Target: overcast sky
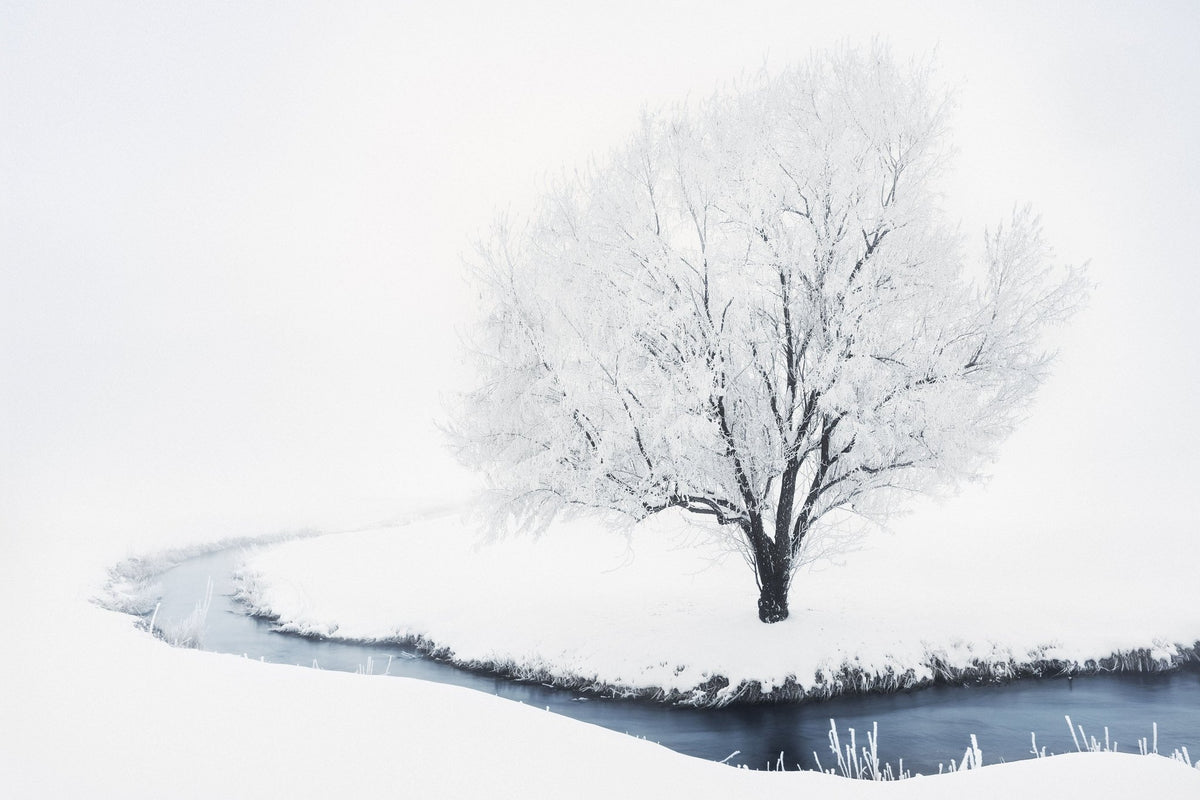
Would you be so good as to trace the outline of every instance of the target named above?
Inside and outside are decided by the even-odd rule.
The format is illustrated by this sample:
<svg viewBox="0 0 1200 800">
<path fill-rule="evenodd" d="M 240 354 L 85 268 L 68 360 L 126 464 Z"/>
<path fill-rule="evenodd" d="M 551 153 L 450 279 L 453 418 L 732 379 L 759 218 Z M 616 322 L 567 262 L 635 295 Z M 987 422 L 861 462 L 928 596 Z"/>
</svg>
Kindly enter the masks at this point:
<svg viewBox="0 0 1200 800">
<path fill-rule="evenodd" d="M 460 271 L 461 255 L 497 209 L 527 207 L 542 175 L 622 143 L 642 109 L 710 93 L 745 72 L 801 60 L 813 49 L 883 37 L 901 57 L 937 51 L 943 81 L 960 92 L 954 138 L 960 152 L 949 198 L 973 238 L 1021 202 L 1035 205 L 1062 261 L 1090 264 L 1096 295 L 1065 337 L 1060 363 L 1025 428 L 1003 450 L 987 511 L 996 530 L 1030 523 L 1030 508 L 1050 527 L 1075 519 L 1164 548 L 1195 548 L 1194 488 L 1200 473 L 1197 228 L 1200 124 L 1200 7 L 1196 3 L 962 4 L 811 4 L 780 3 L 619 3 L 469 4 L 5 3 L 0 20 L 0 534 L 15 548 L 37 537 L 80 542 L 97 536 L 133 546 L 169 534 L 182 538 L 376 519 L 463 496 L 431 420 L 461 371 L 456 329 L 472 308 Z"/>
</svg>

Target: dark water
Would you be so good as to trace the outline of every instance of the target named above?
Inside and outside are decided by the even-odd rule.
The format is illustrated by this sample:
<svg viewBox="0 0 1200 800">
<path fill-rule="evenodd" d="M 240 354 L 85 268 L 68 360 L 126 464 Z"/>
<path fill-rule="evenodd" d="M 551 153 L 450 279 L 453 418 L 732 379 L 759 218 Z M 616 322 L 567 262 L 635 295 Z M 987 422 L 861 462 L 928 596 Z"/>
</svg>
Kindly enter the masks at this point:
<svg viewBox="0 0 1200 800">
<path fill-rule="evenodd" d="M 187 561 L 161 576 L 163 597 L 157 620 L 162 624 L 186 617 L 203 596 L 210 576 L 215 586 L 202 648 L 275 662 L 349 671 L 365 671 L 370 658 L 372 671 L 459 685 L 550 710 L 580 720 L 647 739 L 689 755 L 719 761 L 740 750 L 728 763 L 760 768 L 776 764 L 782 751 L 786 768 L 815 768 L 814 750 L 826 767 L 833 765 L 828 743 L 829 719 L 836 719 L 843 744 L 849 741 L 848 729 L 855 727 L 860 748 L 873 722 L 879 722 L 879 758 L 894 765 L 901 758 L 911 772 L 934 773 L 951 759 L 960 760 L 975 733 L 986 764 L 1030 758 L 1030 732 L 1036 732 L 1038 746 L 1057 753 L 1075 750 L 1063 715 L 1103 742 L 1105 725 L 1122 752 L 1138 752 L 1138 739 L 1151 737 L 1152 722 L 1157 722 L 1160 753 L 1186 745 L 1193 760 L 1200 758 L 1200 673 L 1191 671 L 1154 675 L 1117 675 L 1021 681 L 999 686 L 928 688 L 906 693 L 837 699 L 800 704 L 746 706 L 718 709 L 676 708 L 639 701 L 589 699 L 569 691 L 478 674 L 418 656 L 414 651 L 400 646 L 348 644 L 273 632 L 270 624 L 248 616 L 232 599 L 231 572 L 240 553 L 226 550 Z"/>
</svg>

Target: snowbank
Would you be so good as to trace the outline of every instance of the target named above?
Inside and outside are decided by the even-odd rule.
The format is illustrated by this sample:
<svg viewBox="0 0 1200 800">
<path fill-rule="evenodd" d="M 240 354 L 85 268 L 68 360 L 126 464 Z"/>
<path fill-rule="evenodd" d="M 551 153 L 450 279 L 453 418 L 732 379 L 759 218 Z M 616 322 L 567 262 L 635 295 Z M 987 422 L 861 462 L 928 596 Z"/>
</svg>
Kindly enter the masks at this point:
<svg viewBox="0 0 1200 800">
<path fill-rule="evenodd" d="M 120 798 L 396 796 L 436 798 L 793 797 L 806 793 L 827 798 L 922 798 L 1044 796 L 1126 797 L 1147 794 L 1179 798 L 1200 789 L 1200 773 L 1165 759 L 1106 754 L 1085 754 L 883 786 L 810 773 L 755 773 L 688 758 L 649 743 L 468 690 L 396 678 L 383 679 L 258 663 L 232 657 L 169 648 L 132 628 L 130 618 L 75 604 L 68 629 L 24 638 L 24 644 L 47 646 L 34 661 L 5 657 L 0 738 L 0 785 L 10 798 Z M 71 637 L 71 650 L 86 659 L 59 658 L 63 635 Z"/>
<path fill-rule="evenodd" d="M 854 782 L 819 774 L 750 772 L 682 756 L 650 743 L 469 690 L 399 678 L 379 678 L 260 663 L 235 657 L 168 647 L 135 628 L 131 617 L 97 608 L 84 598 L 103 578 L 103 564 L 49 542 L 18 550 L 21 579 L 4 583 L 7 604 L 22 596 L 21 619 L 9 634 L 0 668 L 0 788 L 10 798 L 267 798 L 399 796 L 437 798 L 603 798 L 622 797 L 763 798 L 813 795 L 833 800 L 871 798 L 947 798 L 1193 796 L 1200 790 L 1200 772 L 1163 758 L 1110 754 L 1079 754 L 894 784 Z"/>
<path fill-rule="evenodd" d="M 598 520 L 556 525 L 540 540 L 516 539 L 480 545 L 474 527 L 459 516 L 404 527 L 292 542 L 252 555 L 242 570 L 242 594 L 249 604 L 290 631 L 359 640 L 408 640 L 455 662 L 568 685 L 704 704 L 772 696 L 830 695 L 867 689 L 908 687 L 934 680 L 1118 668 L 1160 669 L 1195 658 L 1200 628 L 1194 604 L 1160 588 L 1175 571 L 1186 586 L 1185 569 L 1165 563 L 1116 584 L 1104 569 L 1070 569 L 1049 556 L 1034 564 L 1023 554 L 974 558 L 957 552 L 938 565 L 934 547 L 907 553 L 901 540 L 883 539 L 881 549 L 853 555 L 847 564 L 798 576 L 789 620 L 772 626 L 757 622 L 754 583 L 746 565 L 735 556 L 724 558 L 706 529 L 689 524 L 682 515 L 663 515 L 624 534 L 610 531 Z"/>
</svg>

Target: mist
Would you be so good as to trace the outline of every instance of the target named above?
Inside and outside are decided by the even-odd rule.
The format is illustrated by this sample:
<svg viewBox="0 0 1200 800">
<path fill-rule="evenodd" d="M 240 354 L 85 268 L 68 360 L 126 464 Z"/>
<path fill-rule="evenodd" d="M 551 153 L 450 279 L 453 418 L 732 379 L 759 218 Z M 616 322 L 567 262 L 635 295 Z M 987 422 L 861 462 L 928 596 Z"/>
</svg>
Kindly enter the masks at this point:
<svg viewBox="0 0 1200 800">
<path fill-rule="evenodd" d="M 557 6 L 279 5 L 9 5 L 0 30 L 0 526 L 10 567 L 36 542 L 121 552 L 157 542 L 371 523 L 468 498 L 476 480 L 456 466 L 438 429 L 447 397 L 470 380 L 461 338 L 475 308 L 462 263 L 496 212 L 527 210 L 546 176 L 617 147 L 635 127 L 641 110 L 705 95 L 755 69 L 790 63 L 821 47 L 882 37 L 902 56 L 935 52 L 943 81 L 958 88 L 956 171 L 945 200 L 973 245 L 1017 204 L 1032 202 L 1063 262 L 1089 265 L 1093 301 L 1065 333 L 1054 373 L 1025 424 L 1003 449 L 991 483 L 944 505 L 925 505 L 899 526 L 912 537 L 974 533 L 1023 548 L 1043 543 L 1113 559 L 1136 547 L 1195 558 L 1195 514 L 1185 500 L 1200 468 L 1200 363 L 1194 356 L 1200 288 L 1191 229 L 1199 215 L 1200 165 L 1191 153 L 1200 124 L 1199 8 L 1183 3 L 1138 8 L 1024 4 L 968 9 L 860 4 L 847 9 L 765 2 L 741 7 L 619 4 L 569 11 Z"/>
</svg>

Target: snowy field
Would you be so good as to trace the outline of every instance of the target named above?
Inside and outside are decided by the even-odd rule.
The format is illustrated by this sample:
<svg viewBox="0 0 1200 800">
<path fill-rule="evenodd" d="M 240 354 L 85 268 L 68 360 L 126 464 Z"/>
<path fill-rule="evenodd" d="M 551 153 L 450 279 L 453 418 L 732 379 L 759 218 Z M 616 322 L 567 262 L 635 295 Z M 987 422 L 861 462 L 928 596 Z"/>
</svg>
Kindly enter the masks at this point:
<svg viewBox="0 0 1200 800">
<path fill-rule="evenodd" d="M 970 554 L 951 549 L 942 557 L 935 537 L 883 537 L 877 546 L 797 577 L 790 619 L 770 626 L 757 622 L 756 591 L 749 569 L 735 553 L 725 557 L 705 526 L 690 524 L 684 514 L 665 513 L 622 534 L 597 519 L 554 525 L 542 538 L 481 542 L 475 524 L 457 514 L 400 527 L 296 541 L 269 548 L 249 558 L 242 572 L 243 595 L 257 611 L 277 618 L 284 630 L 361 640 L 416 640 L 458 662 L 575 686 L 607 686 L 690 702 L 725 702 L 745 692 L 744 683 L 757 682 L 765 692 L 790 682 L 802 694 L 854 692 L 854 674 L 867 686 L 889 686 L 896 676 L 906 676 L 903 686 L 933 679 L 935 666 L 966 671 L 982 662 L 1002 677 L 1013 668 L 1052 660 L 1076 666 L 1140 649 L 1166 663 L 1200 643 L 1195 597 L 1160 591 L 1163 585 L 1187 586 L 1193 565 L 1169 555 L 1124 579 L 1098 568 L 1072 569 L 1075 555 L 1043 556 L 983 549 Z M 704 692 L 716 676 L 726 679 L 721 693 Z M 1138 602 L 1097 602 L 1114 595 Z"/>
<path fill-rule="evenodd" d="M 405 679 L 372 677 L 258 663 L 231 656 L 170 648 L 135 628 L 132 618 L 99 609 L 86 598 L 101 585 L 112 547 L 86 545 L 74 548 L 47 546 L 19 561 L 27 576 L 5 575 L 5 588 L 22 598 L 22 614 L 6 640 L 0 675 L 6 690 L 0 698 L 0 787 L 11 798 L 74 798 L 407 796 L 436 798 L 789 797 L 811 794 L 826 798 L 1051 798 L 1194 797 L 1200 789 L 1200 771 L 1166 759 L 1122 754 L 1077 754 L 889 784 L 855 782 L 820 774 L 749 772 L 682 756 L 657 745 L 468 690 Z"/>
</svg>

